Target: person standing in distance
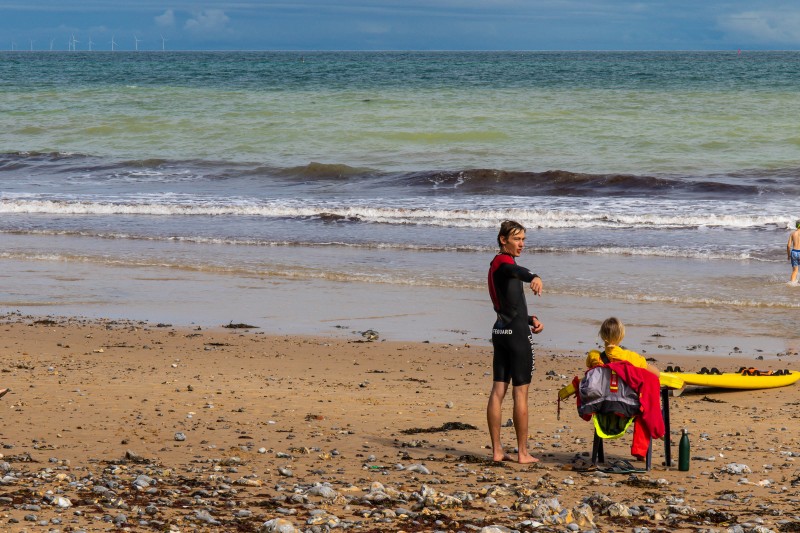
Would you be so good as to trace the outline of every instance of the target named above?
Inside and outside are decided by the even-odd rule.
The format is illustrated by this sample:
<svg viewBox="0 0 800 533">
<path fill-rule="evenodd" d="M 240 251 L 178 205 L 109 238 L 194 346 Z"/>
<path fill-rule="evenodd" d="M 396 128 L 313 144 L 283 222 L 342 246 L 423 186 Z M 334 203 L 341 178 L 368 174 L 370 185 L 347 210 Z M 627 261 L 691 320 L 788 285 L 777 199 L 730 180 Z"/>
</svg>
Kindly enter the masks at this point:
<svg viewBox="0 0 800 533">
<path fill-rule="evenodd" d="M 787 255 L 792 267 L 792 271 L 790 279 L 790 283 L 794 284 L 797 282 L 798 270 L 800 267 L 800 220 L 796 220 L 796 230 L 791 233 L 787 245 Z"/>
<path fill-rule="evenodd" d="M 500 435 L 501 430 L 502 404 L 510 382 L 513 388 L 513 420 L 518 446 L 518 462 L 522 464 L 538 462 L 528 451 L 528 390 L 535 364 L 535 355 L 532 342 L 532 334 L 539 334 L 543 329 L 543 325 L 536 316 L 529 316 L 524 291 L 524 284 L 529 284 L 533 293 L 540 296 L 542 292 L 542 282 L 539 276 L 515 263 L 523 250 L 526 236 L 524 227 L 517 222 L 509 220 L 502 222 L 497 239 L 500 250 L 491 263 L 488 275 L 488 288 L 497 318 L 492 330 L 493 358 L 493 383 L 487 407 L 487 418 L 492 448 L 493 461 L 511 460 L 502 447 Z"/>
</svg>

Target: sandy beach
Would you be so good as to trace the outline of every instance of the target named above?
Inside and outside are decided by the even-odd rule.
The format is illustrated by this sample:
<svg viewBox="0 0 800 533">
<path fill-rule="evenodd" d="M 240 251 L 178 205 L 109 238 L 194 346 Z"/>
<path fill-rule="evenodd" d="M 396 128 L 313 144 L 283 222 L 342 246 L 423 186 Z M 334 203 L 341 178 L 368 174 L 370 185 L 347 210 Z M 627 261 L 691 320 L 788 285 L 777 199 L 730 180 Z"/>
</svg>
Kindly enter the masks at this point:
<svg viewBox="0 0 800 533">
<path fill-rule="evenodd" d="M 800 469 L 797 465 L 796 407 L 800 401 L 798 386 L 750 392 L 690 389 L 671 399 L 673 467 L 665 467 L 663 444 L 655 441 L 652 471 L 635 475 L 574 471 L 576 455 L 588 462 L 593 428 L 578 417 L 571 401 L 562 406 L 561 419 L 556 416 L 556 391 L 582 371 L 583 352 L 539 349 L 531 395 L 530 449 L 542 462 L 532 466 L 488 462 L 485 406 L 490 385 L 491 348 L 484 345 L 372 341 L 352 330 L 346 338 L 265 335 L 257 329 L 183 328 L 133 321 L 46 318 L 13 314 L 3 316 L 3 386 L 13 390 L 3 398 L 0 529 L 11 531 L 150 531 L 324 531 L 334 527 L 362 531 L 795 531 L 800 529 Z M 658 366 L 738 368 L 743 365 L 777 369 L 797 367 L 792 359 L 666 354 L 649 351 Z M 678 439 L 681 428 L 689 429 L 692 447 L 690 472 L 677 471 Z M 630 437 L 606 443 L 606 459 L 629 458 Z M 513 428 L 503 428 L 503 440 L 513 452 Z M 510 419 L 509 400 L 503 410 Z"/>
<path fill-rule="evenodd" d="M 741 366 L 799 370 L 798 288 L 787 284 L 786 238 L 797 217 L 799 147 L 790 110 L 798 106 L 797 52 L 611 51 L 185 51 L 156 53 L 75 53 L 75 40 L 90 41 L 76 31 L 69 51 L 29 49 L 6 52 L 0 107 L 0 320 L 2 327 L 3 426 L 0 436 L 0 531 L 449 531 L 800 532 L 800 475 L 796 417 L 800 385 L 750 392 L 691 389 L 671 398 L 671 439 L 688 429 L 692 445 L 690 471 L 665 464 L 663 442 L 655 442 L 652 470 L 631 475 L 587 470 L 593 431 L 568 401 L 557 418 L 557 390 L 584 371 L 584 354 L 597 346 L 601 320 L 617 315 L 626 325 L 625 345 L 664 367 L 737 369 Z M 489 462 L 485 409 L 491 385 L 491 328 L 496 316 L 487 293 L 487 269 L 497 250 L 497 229 L 508 218 L 529 228 L 519 264 L 542 276 L 545 292 L 526 301 L 546 327 L 536 338 L 537 361 L 530 401 L 529 448 L 541 461 L 534 466 Z M 607 459 L 631 459 L 628 437 L 606 444 Z M 513 457 L 513 427 L 501 434 Z M 509 397 L 502 420 L 512 418 Z"/>
</svg>

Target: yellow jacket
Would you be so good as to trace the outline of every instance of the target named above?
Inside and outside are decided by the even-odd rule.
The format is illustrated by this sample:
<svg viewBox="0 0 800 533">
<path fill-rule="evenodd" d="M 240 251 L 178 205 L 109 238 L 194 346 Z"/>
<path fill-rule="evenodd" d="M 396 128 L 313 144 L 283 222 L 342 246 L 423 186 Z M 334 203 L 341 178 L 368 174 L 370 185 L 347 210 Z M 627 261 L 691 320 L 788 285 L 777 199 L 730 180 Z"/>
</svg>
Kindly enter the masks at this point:
<svg viewBox="0 0 800 533">
<path fill-rule="evenodd" d="M 617 346 L 611 346 L 606 349 L 606 354 L 610 361 L 626 361 L 639 368 L 647 368 L 648 364 L 644 357 L 635 352 L 624 349 Z M 603 363 L 598 350 L 593 350 L 588 353 L 585 365 L 589 368 L 602 365 Z"/>
</svg>

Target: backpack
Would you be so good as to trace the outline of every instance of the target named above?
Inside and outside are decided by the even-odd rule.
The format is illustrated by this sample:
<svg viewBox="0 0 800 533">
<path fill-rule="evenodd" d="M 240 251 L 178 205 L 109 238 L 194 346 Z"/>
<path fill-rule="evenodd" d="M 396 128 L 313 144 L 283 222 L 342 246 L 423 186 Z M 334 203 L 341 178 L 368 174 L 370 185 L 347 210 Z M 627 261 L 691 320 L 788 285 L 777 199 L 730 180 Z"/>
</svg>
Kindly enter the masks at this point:
<svg viewBox="0 0 800 533">
<path fill-rule="evenodd" d="M 641 407 L 638 392 L 632 388 L 614 372 L 606 366 L 598 366 L 588 370 L 577 386 L 578 402 L 578 413 L 585 419 L 593 418 L 598 435 L 604 438 L 616 438 L 622 436 L 635 417 L 641 412 Z M 605 365 L 610 362 L 606 353 L 602 351 L 600 355 Z"/>
</svg>

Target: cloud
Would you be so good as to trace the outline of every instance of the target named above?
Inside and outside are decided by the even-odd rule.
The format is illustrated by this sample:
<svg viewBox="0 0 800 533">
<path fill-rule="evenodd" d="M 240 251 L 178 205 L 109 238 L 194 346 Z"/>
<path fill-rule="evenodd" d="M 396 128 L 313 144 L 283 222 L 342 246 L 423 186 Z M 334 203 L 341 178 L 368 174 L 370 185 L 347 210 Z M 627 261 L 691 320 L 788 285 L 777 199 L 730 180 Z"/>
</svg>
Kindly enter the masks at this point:
<svg viewBox="0 0 800 533">
<path fill-rule="evenodd" d="M 732 38 L 751 40 L 762 43 L 791 44 L 800 44 L 800 11 L 748 11 L 721 17 L 718 21 L 719 26 L 725 31 L 731 34 Z"/>
<path fill-rule="evenodd" d="M 227 24 L 230 20 L 224 11 L 216 9 L 209 9 L 195 13 L 193 17 L 187 20 L 184 27 L 187 30 L 195 32 L 218 32 L 226 29 Z"/>
<path fill-rule="evenodd" d="M 175 17 L 173 9 L 167 9 L 163 14 L 155 17 L 154 19 L 157 26 L 162 27 L 174 27 L 175 23 Z"/>
</svg>

